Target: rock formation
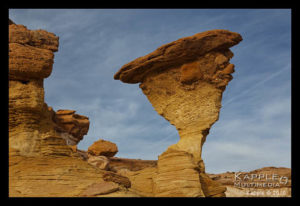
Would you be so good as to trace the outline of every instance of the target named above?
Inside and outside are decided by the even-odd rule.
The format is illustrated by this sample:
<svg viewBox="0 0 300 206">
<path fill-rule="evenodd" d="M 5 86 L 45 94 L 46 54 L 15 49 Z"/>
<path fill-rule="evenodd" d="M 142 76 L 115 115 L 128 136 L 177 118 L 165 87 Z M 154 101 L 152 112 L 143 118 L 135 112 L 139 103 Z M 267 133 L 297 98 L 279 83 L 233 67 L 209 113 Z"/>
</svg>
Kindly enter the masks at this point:
<svg viewBox="0 0 300 206">
<path fill-rule="evenodd" d="M 44 101 L 43 79 L 47 77 L 51 74 L 54 55 L 53 52 L 58 51 L 58 37 L 51 33 L 41 30 L 31 31 L 22 25 L 10 24 L 9 27 L 9 143 L 10 147 L 24 156 L 51 155 L 51 154 L 70 155 L 70 148 L 64 145 L 64 140 L 57 135 L 53 129 L 53 125 L 47 105 Z"/>
<path fill-rule="evenodd" d="M 55 129 L 57 130 L 66 141 L 68 145 L 76 145 L 82 140 L 84 135 L 88 134 L 89 126 L 90 122 L 88 117 L 81 115 L 77 114 L 76 115 L 74 110 L 59 110 L 55 113 L 51 107 L 47 108 L 51 111 L 52 115 L 52 120 L 56 125 Z"/>
<path fill-rule="evenodd" d="M 84 152 L 76 150 L 76 145 L 88 131 L 89 122 L 87 117 L 75 114 L 75 111 L 69 110 L 61 110 L 54 112 L 44 101 L 44 96 L 43 79 L 48 77 L 51 74 L 54 57 L 53 52 L 58 51 L 58 37 L 52 33 L 42 30 L 31 31 L 22 25 L 18 25 L 9 20 L 9 197 L 61 197 L 86 196 L 95 196 L 108 195 L 115 192 L 120 196 L 138 196 L 129 191 L 130 183 L 129 179 L 109 171 L 102 170 L 82 159 L 86 159 Z"/>
<path fill-rule="evenodd" d="M 101 139 L 92 144 L 88 149 L 88 153 L 95 156 L 103 156 L 112 157 L 118 152 L 118 148 L 117 148 L 116 144 L 112 143 L 112 142 Z"/>
<path fill-rule="evenodd" d="M 139 175 L 144 181 L 148 180 L 147 192 L 142 188 L 136 188 L 148 196 L 165 197 L 177 196 L 188 197 L 215 197 L 224 196 L 226 188 L 209 178 L 205 171 L 204 163 L 201 157 L 201 149 L 212 125 L 218 120 L 221 104 L 222 94 L 228 83 L 232 78 L 231 73 L 234 73 L 234 65 L 228 62 L 234 56 L 229 48 L 239 43 L 243 39 L 239 34 L 225 30 L 213 30 L 186 37 L 162 46 L 153 52 L 145 56 L 139 58 L 125 65 L 115 74 L 114 79 L 127 83 L 140 83 L 140 87 L 157 112 L 177 128 L 180 138 L 179 142 L 171 146 L 162 154 L 158 158 L 157 168 L 145 171 L 145 174 L 139 170 Z"/>
</svg>

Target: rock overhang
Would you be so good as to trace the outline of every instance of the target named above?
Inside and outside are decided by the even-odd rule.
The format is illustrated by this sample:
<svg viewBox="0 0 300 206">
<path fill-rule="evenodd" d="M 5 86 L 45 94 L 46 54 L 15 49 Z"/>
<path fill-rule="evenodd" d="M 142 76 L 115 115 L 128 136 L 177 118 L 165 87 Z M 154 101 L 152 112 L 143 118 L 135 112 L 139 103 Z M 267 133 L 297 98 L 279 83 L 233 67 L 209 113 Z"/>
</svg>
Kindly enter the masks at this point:
<svg viewBox="0 0 300 206">
<path fill-rule="evenodd" d="M 148 72 L 158 70 L 165 70 L 172 67 L 176 67 L 186 63 L 195 61 L 200 56 L 202 56 L 212 51 L 217 50 L 227 50 L 231 47 L 237 44 L 243 40 L 240 34 L 226 30 L 219 29 L 217 30 L 211 30 L 196 34 L 192 36 L 181 38 L 177 40 L 162 46 L 147 55 L 138 58 L 124 65 L 114 76 L 114 80 L 120 80 L 125 83 L 137 83 L 141 82 Z"/>
</svg>

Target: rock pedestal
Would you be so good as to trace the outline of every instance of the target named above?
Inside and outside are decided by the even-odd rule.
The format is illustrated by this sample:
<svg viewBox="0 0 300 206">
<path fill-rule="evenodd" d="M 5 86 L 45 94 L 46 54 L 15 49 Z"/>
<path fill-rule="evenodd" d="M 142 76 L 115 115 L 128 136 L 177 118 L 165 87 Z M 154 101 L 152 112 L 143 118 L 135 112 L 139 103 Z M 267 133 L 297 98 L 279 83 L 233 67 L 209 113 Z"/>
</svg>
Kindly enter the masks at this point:
<svg viewBox="0 0 300 206">
<path fill-rule="evenodd" d="M 157 172 L 153 177 L 153 196 L 180 196 L 184 197 L 223 196 L 226 188 L 214 183 L 209 177 L 205 175 L 205 169 L 201 154 L 203 145 L 210 128 L 218 119 L 221 106 L 222 94 L 228 83 L 232 78 L 231 73 L 234 73 L 234 65 L 228 62 L 234 55 L 228 48 L 239 43 L 243 39 L 239 34 L 225 30 L 212 30 L 181 39 L 162 46 L 153 52 L 143 57 L 141 57 L 125 65 L 113 77 L 127 83 L 140 83 L 140 87 L 156 111 L 173 125 L 175 126 L 178 131 L 180 138 L 179 142 L 171 146 L 162 154 L 158 158 Z"/>
</svg>

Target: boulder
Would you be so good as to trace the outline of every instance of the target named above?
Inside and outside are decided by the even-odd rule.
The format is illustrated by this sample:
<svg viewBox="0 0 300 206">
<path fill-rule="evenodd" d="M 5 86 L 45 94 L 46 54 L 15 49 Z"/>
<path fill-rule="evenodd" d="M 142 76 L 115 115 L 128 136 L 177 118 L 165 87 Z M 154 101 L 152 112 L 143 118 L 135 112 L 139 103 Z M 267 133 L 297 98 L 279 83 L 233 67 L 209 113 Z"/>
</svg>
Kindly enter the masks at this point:
<svg viewBox="0 0 300 206">
<path fill-rule="evenodd" d="M 113 157 L 118 151 L 117 145 L 116 144 L 106 140 L 100 139 L 92 144 L 88 149 L 88 153 L 95 156 L 100 156 Z"/>
</svg>

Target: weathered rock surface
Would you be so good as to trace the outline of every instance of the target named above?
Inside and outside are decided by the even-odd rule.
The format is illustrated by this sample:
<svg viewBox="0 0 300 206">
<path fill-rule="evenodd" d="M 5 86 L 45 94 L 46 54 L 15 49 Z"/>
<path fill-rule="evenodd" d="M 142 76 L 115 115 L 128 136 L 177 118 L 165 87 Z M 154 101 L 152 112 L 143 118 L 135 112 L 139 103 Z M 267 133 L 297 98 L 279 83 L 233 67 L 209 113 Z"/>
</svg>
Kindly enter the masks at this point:
<svg viewBox="0 0 300 206">
<path fill-rule="evenodd" d="M 124 176 L 111 172 L 108 172 L 103 175 L 103 177 L 104 181 L 113 182 L 118 183 L 118 184 L 123 186 L 127 188 L 130 188 L 131 187 L 131 183 L 128 177 Z"/>
<path fill-rule="evenodd" d="M 60 137 L 53 129 L 53 123 L 51 120 L 51 114 L 48 110 L 48 106 L 44 101 L 44 96 L 43 79 L 51 74 L 54 55 L 52 51 L 57 51 L 58 43 L 58 37 L 51 33 L 41 30 L 31 32 L 23 25 L 10 24 L 9 27 L 9 111 L 9 144 L 11 148 L 19 152 L 20 155 L 27 156 L 50 155 L 54 154 L 67 155 L 71 154 L 70 148 L 64 144 L 65 140 Z M 38 43 L 39 39 L 46 44 Z"/>
<path fill-rule="evenodd" d="M 59 37 L 52 33 L 44 30 L 29 30 L 25 27 L 27 26 L 15 24 L 14 23 L 9 25 L 9 43 L 17 43 L 21 45 L 25 45 L 30 46 L 37 48 L 49 50 L 53 52 L 54 52 L 58 51 L 59 41 Z"/>
<path fill-rule="evenodd" d="M 102 183 L 97 183 L 93 184 L 90 186 L 82 193 L 79 195 L 84 197 L 87 196 L 92 196 L 108 194 L 119 190 L 119 188 L 118 184 L 111 182 L 100 182 Z"/>
<path fill-rule="evenodd" d="M 153 175 L 152 179 L 153 183 L 153 196 L 181 196 L 186 197 L 223 196 L 226 188 L 210 179 L 205 173 L 205 169 L 203 161 L 201 157 L 201 149 L 211 126 L 218 120 L 221 104 L 222 94 L 230 80 L 232 79 L 231 73 L 234 72 L 234 65 L 228 62 L 234 56 L 229 48 L 239 43 L 243 39 L 239 34 L 225 30 L 212 30 L 181 39 L 162 46 L 153 52 L 143 57 L 140 57 L 133 61 L 125 65 L 113 77 L 127 83 L 140 83 L 140 87 L 157 112 L 177 128 L 180 138 L 178 143 L 170 146 L 164 153 L 159 156 L 156 171 Z"/>
<path fill-rule="evenodd" d="M 74 110 L 59 110 L 56 112 L 52 112 L 52 119 L 56 126 L 55 128 L 57 132 L 59 132 L 64 139 L 66 140 L 68 145 L 77 145 L 83 138 L 83 136 L 87 134 L 89 129 L 89 123 L 90 125 L 89 119 L 88 117 L 81 115 L 77 114 L 76 115 Z M 50 106 L 49 110 L 53 110 Z"/>
<path fill-rule="evenodd" d="M 123 170 L 121 169 L 132 171 L 137 171 L 141 170 L 145 168 L 152 167 L 156 167 L 157 163 L 157 161 L 155 160 L 147 160 L 133 159 L 123 158 L 113 157 L 109 157 L 109 166 L 111 170 L 118 171 Z"/>
<path fill-rule="evenodd" d="M 85 153 L 77 149 L 75 143 L 71 146 L 67 144 L 66 139 L 63 134 L 71 135 L 76 138 L 76 142 L 80 141 L 83 135 L 87 132 L 89 123 L 88 118 L 80 115 L 74 114 L 75 111 L 65 110 L 54 112 L 44 101 L 44 97 L 43 78 L 47 77 L 51 74 L 54 55 L 53 52 L 58 50 L 58 38 L 53 34 L 43 30 L 30 31 L 25 26 L 15 24 L 9 20 L 9 197 L 70 197 L 84 195 L 88 196 L 101 195 L 109 195 L 117 191 L 119 195 L 127 196 L 128 194 L 135 195 L 123 185 L 130 186 L 129 179 L 116 174 L 113 177 L 109 178 L 111 172 L 102 170 L 83 160 L 87 158 Z M 99 184 L 106 184 L 100 188 Z"/>
<path fill-rule="evenodd" d="M 141 170 L 135 171 L 131 171 L 127 169 L 122 169 L 117 173 L 121 175 L 128 177 L 131 183 L 130 191 L 138 195 L 145 197 L 155 197 L 154 190 L 154 183 L 153 178 L 156 174 L 157 168 L 155 167 L 149 167 Z"/>
<path fill-rule="evenodd" d="M 227 49 L 239 43 L 243 38 L 237 33 L 232 32 L 225 30 L 212 30 L 196 34 L 192 36 L 179 39 L 176 41 L 163 45 L 153 52 L 147 55 L 140 57 L 133 61 L 129 63 L 124 65 L 114 76 L 115 79 L 119 79 L 124 82 L 129 83 L 135 83 L 142 82 L 143 78 L 150 72 L 154 72 L 156 70 L 165 70 L 170 68 L 174 68 L 188 62 L 192 62 L 198 59 L 198 57 L 202 56 L 214 50 L 219 51 L 227 51 Z"/>
<path fill-rule="evenodd" d="M 102 156 L 113 157 L 118 151 L 118 149 L 115 143 L 101 139 L 99 140 L 94 142 L 88 149 L 88 153 L 92 155 L 98 156 Z"/>
<path fill-rule="evenodd" d="M 101 169 L 105 170 L 109 169 L 108 168 L 109 161 L 107 157 L 103 156 L 93 156 L 89 155 L 88 160 L 87 160 L 89 164 L 93 165 Z"/>
</svg>

